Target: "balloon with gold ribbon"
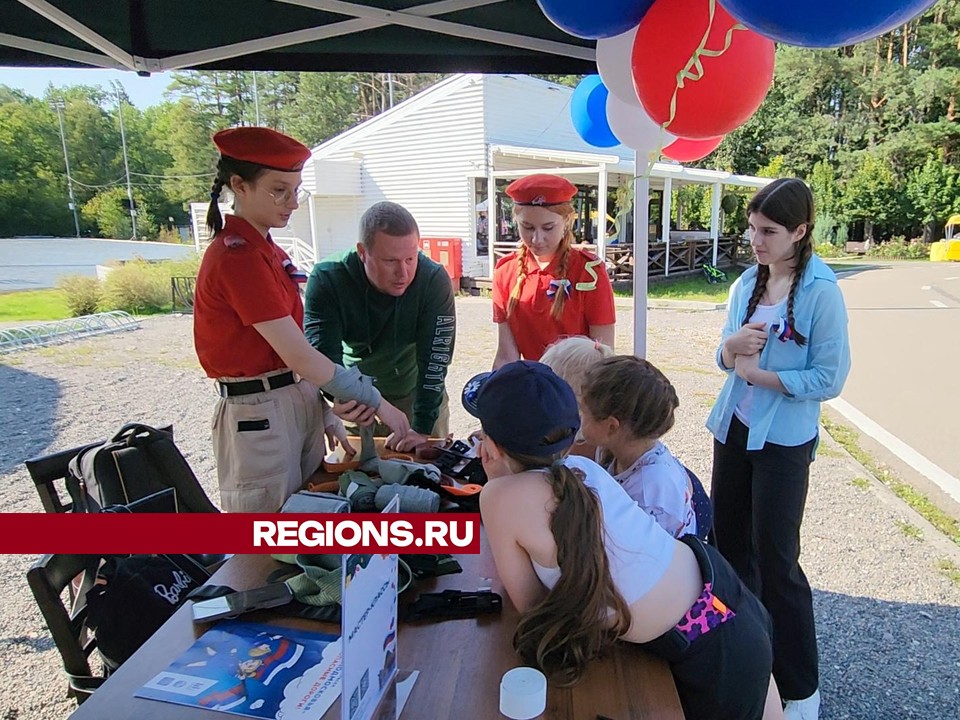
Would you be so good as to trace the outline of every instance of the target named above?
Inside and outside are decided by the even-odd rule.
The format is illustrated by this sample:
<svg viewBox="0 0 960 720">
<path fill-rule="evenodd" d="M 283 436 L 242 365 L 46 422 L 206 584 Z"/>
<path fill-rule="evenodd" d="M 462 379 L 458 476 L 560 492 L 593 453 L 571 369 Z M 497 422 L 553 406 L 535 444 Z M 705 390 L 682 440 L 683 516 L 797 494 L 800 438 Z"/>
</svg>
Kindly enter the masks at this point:
<svg viewBox="0 0 960 720">
<path fill-rule="evenodd" d="M 747 121 L 763 101 L 772 80 L 774 65 L 774 43 L 737 22 L 716 0 L 657 0 L 639 24 L 632 54 L 632 74 L 639 99 L 651 118 L 675 136 L 693 139 L 706 139 L 726 134 Z"/>
</svg>

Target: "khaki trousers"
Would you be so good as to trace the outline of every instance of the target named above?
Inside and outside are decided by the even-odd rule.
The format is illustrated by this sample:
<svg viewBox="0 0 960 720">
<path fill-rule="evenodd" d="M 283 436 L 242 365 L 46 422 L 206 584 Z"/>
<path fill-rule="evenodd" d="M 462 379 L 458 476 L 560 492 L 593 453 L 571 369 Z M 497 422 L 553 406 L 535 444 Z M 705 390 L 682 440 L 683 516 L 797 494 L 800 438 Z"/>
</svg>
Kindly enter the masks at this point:
<svg viewBox="0 0 960 720">
<path fill-rule="evenodd" d="M 213 450 L 216 458 L 222 509 L 226 512 L 276 512 L 290 495 L 299 490 L 304 482 L 320 465 L 325 454 L 324 422 L 325 406 L 315 385 L 302 380 L 292 385 L 259 393 L 219 399 L 212 423 Z M 223 381 L 251 380 L 255 378 L 219 378 Z M 281 370 L 258 377 L 266 377 L 287 371 Z"/>
</svg>

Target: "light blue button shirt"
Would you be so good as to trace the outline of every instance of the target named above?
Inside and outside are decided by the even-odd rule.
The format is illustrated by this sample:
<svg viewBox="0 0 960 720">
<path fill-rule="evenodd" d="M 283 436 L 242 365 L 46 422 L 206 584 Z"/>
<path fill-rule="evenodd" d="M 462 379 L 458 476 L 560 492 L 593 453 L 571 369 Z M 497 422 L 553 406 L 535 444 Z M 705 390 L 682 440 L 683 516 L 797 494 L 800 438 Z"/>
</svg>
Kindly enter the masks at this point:
<svg viewBox="0 0 960 720">
<path fill-rule="evenodd" d="M 787 446 L 799 446 L 817 435 L 821 402 L 839 396 L 850 369 L 851 361 L 847 327 L 848 321 L 845 305 L 834 272 L 815 254 L 807 263 L 796 292 L 794 304 L 794 326 L 808 341 L 802 347 L 792 340 L 780 341 L 773 327 L 768 328 L 770 335 L 760 357 L 760 367 L 777 373 L 786 393 L 754 385 L 747 450 L 760 450 L 766 442 Z M 730 289 L 727 320 L 716 355 L 717 365 L 729 375 L 705 425 L 721 443 L 725 442 L 735 407 L 749 386 L 730 368 L 724 367 L 721 355 L 723 341 L 741 328 L 757 278 L 757 265 L 745 271 Z"/>
</svg>

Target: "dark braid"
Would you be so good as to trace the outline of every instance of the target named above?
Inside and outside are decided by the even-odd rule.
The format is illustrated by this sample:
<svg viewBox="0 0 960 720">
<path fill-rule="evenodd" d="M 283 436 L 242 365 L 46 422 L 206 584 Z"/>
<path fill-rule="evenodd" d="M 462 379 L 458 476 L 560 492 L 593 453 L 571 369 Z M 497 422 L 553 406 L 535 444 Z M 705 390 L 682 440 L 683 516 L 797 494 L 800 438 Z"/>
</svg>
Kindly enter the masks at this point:
<svg viewBox="0 0 960 720">
<path fill-rule="evenodd" d="M 769 267 L 764 265 L 758 265 L 757 270 L 757 278 L 755 287 L 748 303 L 746 314 L 741 325 L 746 325 L 750 320 L 754 313 L 765 291 L 768 278 L 769 278 Z"/>
<path fill-rule="evenodd" d="M 211 232 L 211 237 L 220 231 L 224 225 L 218 203 L 220 195 L 224 187 L 230 187 L 231 178 L 235 175 L 245 182 L 252 183 L 256 181 L 258 177 L 269 170 L 263 166 L 252 162 L 237 160 L 230 157 L 221 155 L 217 165 L 217 174 L 212 186 L 210 195 L 211 199 L 206 218 L 206 226 Z"/>
<path fill-rule="evenodd" d="M 794 305 L 795 295 L 807 263 L 812 255 L 812 243 L 808 242 L 809 234 L 797 244 L 796 263 L 793 273 L 787 304 L 787 321 L 792 332 L 792 336 L 797 345 L 803 347 L 808 339 L 796 329 L 794 318 Z"/>
<path fill-rule="evenodd" d="M 223 179 L 218 175 L 214 181 L 211 189 L 210 198 L 211 198 L 206 217 L 206 225 L 210 232 L 211 238 L 223 228 L 223 221 L 219 207 L 219 197 L 225 183 Z"/>
</svg>

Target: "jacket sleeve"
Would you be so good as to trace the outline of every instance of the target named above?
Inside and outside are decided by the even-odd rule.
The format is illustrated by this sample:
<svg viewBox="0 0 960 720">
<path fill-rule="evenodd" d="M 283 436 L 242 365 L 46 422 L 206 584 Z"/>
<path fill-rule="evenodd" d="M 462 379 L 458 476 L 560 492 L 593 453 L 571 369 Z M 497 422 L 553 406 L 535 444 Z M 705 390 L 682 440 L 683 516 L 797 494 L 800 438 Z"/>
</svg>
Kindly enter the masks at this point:
<svg viewBox="0 0 960 720">
<path fill-rule="evenodd" d="M 312 270 L 306 286 L 304 311 L 304 332 L 307 339 L 313 347 L 322 353 L 335 364 L 343 364 L 343 330 L 335 292 L 331 280 L 333 275 L 321 272 L 319 264 Z"/>
<path fill-rule="evenodd" d="M 715 355 L 716 364 L 722 370 L 728 374 L 733 372 L 735 368 L 729 368 L 724 365 L 722 359 L 722 351 L 723 345 L 727 338 L 740 329 L 740 319 L 737 315 L 739 304 L 738 300 L 742 287 L 741 281 L 742 275 L 732 284 L 729 292 L 727 304 L 727 317 L 722 332 L 721 341 L 717 348 Z"/>
<path fill-rule="evenodd" d="M 412 428 L 418 433 L 430 435 L 437 420 L 445 386 L 447 371 L 453 355 L 456 331 L 455 307 L 452 284 L 443 268 L 433 274 L 426 288 L 417 328 L 417 353 L 418 373 L 417 390 L 413 409 Z"/>
<path fill-rule="evenodd" d="M 786 399 L 794 401 L 825 401 L 838 396 L 842 390 L 851 366 L 848 332 L 848 318 L 841 291 L 835 283 L 831 283 L 817 295 L 808 343 L 808 356 L 807 367 L 802 370 L 778 371 L 778 376 L 787 392 Z"/>
</svg>

